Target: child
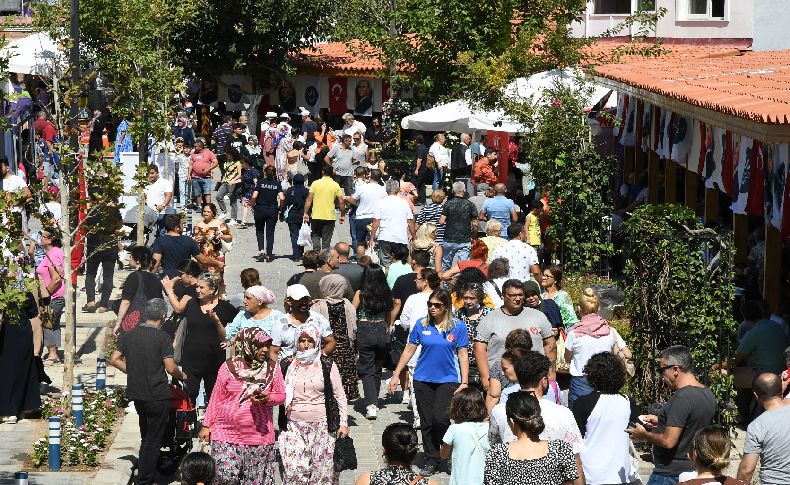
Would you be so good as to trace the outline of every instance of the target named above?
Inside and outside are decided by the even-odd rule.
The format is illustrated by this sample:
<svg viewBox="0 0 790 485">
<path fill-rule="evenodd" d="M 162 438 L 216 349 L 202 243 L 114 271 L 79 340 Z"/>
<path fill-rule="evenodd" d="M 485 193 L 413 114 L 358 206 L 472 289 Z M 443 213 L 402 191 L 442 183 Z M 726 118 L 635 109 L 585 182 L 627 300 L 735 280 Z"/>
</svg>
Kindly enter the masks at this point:
<svg viewBox="0 0 790 485">
<path fill-rule="evenodd" d="M 486 420 L 488 415 L 482 395 L 476 390 L 472 388 L 464 388 L 456 393 L 451 400 L 449 408 L 449 417 L 453 421 L 443 438 L 440 454 L 442 459 L 448 459 L 452 454 L 452 461 L 450 485 L 471 484 L 482 484 L 485 465 L 485 455 L 490 449 L 488 438 L 488 424 Z"/>
<path fill-rule="evenodd" d="M 691 449 L 688 454 L 689 459 L 695 466 L 695 472 L 682 473 L 680 477 L 681 483 L 692 485 L 746 485 L 746 482 L 723 475 L 723 471 L 727 468 L 730 462 L 731 440 L 726 430 L 717 425 L 711 425 L 697 431 L 693 438 Z M 694 476 L 691 480 L 686 476 Z"/>
<path fill-rule="evenodd" d="M 180 467 L 180 477 L 182 485 L 212 485 L 215 477 L 215 461 L 211 456 L 203 452 L 192 452 L 185 456 L 182 461 Z"/>
<path fill-rule="evenodd" d="M 543 203 L 539 200 L 533 200 L 529 205 L 529 212 L 526 217 L 525 224 L 527 231 L 528 238 L 527 243 L 534 248 L 540 259 L 542 242 L 541 238 L 540 217 L 543 207 Z"/>
<path fill-rule="evenodd" d="M 241 161 L 242 170 L 241 181 L 242 206 L 243 206 L 241 222 L 238 226 L 239 229 L 243 229 L 250 226 L 246 223 L 251 206 L 251 198 L 258 180 L 262 175 L 259 169 L 255 167 L 250 159 L 246 158 Z"/>
</svg>

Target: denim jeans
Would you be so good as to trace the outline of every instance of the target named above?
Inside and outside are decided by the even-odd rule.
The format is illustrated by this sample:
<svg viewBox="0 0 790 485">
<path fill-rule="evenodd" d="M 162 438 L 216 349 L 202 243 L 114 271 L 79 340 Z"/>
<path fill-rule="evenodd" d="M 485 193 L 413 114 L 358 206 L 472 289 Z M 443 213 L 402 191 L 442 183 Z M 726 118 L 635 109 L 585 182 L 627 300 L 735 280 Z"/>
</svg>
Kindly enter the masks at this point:
<svg viewBox="0 0 790 485">
<path fill-rule="evenodd" d="M 454 243 L 446 241 L 442 243 L 442 271 L 447 271 L 452 265 L 454 257 L 457 255 L 459 260 L 465 260 L 469 258 L 469 252 L 471 248 L 471 243 Z"/>
<path fill-rule="evenodd" d="M 646 485 L 676 485 L 679 481 L 679 476 L 673 476 L 673 477 L 658 475 L 653 472 L 650 476 Z"/>
<path fill-rule="evenodd" d="M 369 232 L 367 226 L 372 223 L 374 219 L 370 218 L 364 218 L 360 219 L 356 219 L 353 225 L 357 244 L 364 244 L 368 241 L 369 237 Z M 356 251 L 356 246 L 354 246 L 354 251 Z"/>
<path fill-rule="evenodd" d="M 295 223 L 289 222 L 288 224 L 290 237 L 292 248 L 292 258 L 296 261 L 302 260 L 301 259 L 305 248 L 297 244 L 298 237 L 302 224 L 300 221 Z"/>
<path fill-rule="evenodd" d="M 568 407 L 572 409 L 573 404 L 577 399 L 594 391 L 594 390 L 589 384 L 585 376 L 571 376 L 568 395 Z"/>
<path fill-rule="evenodd" d="M 348 219 L 351 239 L 351 253 L 355 255 L 358 239 L 357 235 L 356 220 L 356 206 L 351 206 L 347 212 Z"/>
<path fill-rule="evenodd" d="M 193 196 L 198 197 L 204 195 L 211 195 L 211 190 L 212 178 L 191 178 L 192 186 Z"/>
<path fill-rule="evenodd" d="M 437 167 L 433 169 L 434 171 L 433 190 L 437 190 L 441 186 L 443 182 L 445 177 L 446 169 Z"/>
</svg>

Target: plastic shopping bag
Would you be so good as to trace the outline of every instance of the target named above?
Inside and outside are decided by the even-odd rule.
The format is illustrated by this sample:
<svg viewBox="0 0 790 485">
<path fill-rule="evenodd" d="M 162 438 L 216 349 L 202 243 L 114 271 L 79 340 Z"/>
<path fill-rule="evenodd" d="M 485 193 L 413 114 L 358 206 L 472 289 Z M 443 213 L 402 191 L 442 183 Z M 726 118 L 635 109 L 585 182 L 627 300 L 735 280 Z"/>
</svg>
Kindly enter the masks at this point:
<svg viewBox="0 0 790 485">
<path fill-rule="evenodd" d="M 297 242 L 298 245 L 303 247 L 307 250 L 312 250 L 313 248 L 311 240 L 311 230 L 310 226 L 307 222 L 303 222 L 298 235 Z"/>
</svg>

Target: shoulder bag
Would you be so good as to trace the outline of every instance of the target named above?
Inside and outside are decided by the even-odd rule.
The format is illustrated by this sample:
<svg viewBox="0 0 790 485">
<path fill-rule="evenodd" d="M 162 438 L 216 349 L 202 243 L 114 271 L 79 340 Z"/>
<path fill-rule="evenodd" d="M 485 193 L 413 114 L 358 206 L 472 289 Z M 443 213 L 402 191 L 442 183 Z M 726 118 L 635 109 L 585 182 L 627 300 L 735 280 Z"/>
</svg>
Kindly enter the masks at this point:
<svg viewBox="0 0 790 485">
<path fill-rule="evenodd" d="M 180 364 L 183 358 L 183 351 L 184 343 L 186 339 L 188 332 L 188 327 L 186 315 L 180 319 L 180 322 L 176 331 L 174 342 L 174 361 L 178 364 Z"/>
<path fill-rule="evenodd" d="M 137 270 L 138 287 L 125 316 L 121 322 L 121 327 L 123 331 L 128 332 L 135 328 L 138 324 L 142 322 L 144 313 L 148 300 L 144 292 L 144 282 L 142 274 L 142 270 Z"/>
</svg>

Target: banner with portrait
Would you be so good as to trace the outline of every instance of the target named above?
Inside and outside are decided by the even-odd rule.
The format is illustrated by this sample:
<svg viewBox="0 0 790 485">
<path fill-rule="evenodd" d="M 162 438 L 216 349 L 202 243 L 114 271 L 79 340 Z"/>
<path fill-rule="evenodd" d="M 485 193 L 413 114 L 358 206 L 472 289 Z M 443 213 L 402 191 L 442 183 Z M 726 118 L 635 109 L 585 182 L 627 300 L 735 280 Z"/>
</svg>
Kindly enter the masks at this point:
<svg viewBox="0 0 790 485">
<path fill-rule="evenodd" d="M 297 111 L 296 90 L 294 80 L 291 78 L 284 78 L 279 84 L 273 94 L 273 102 L 279 106 L 280 113 L 287 113 L 290 115 L 295 115 Z"/>
<path fill-rule="evenodd" d="M 374 102 L 377 98 L 376 93 L 381 91 L 375 89 L 375 79 L 371 78 L 348 78 L 347 103 L 347 107 L 355 116 L 362 116 L 371 117 L 374 110 Z M 378 99 L 379 111 L 380 109 L 381 100 Z"/>
</svg>

